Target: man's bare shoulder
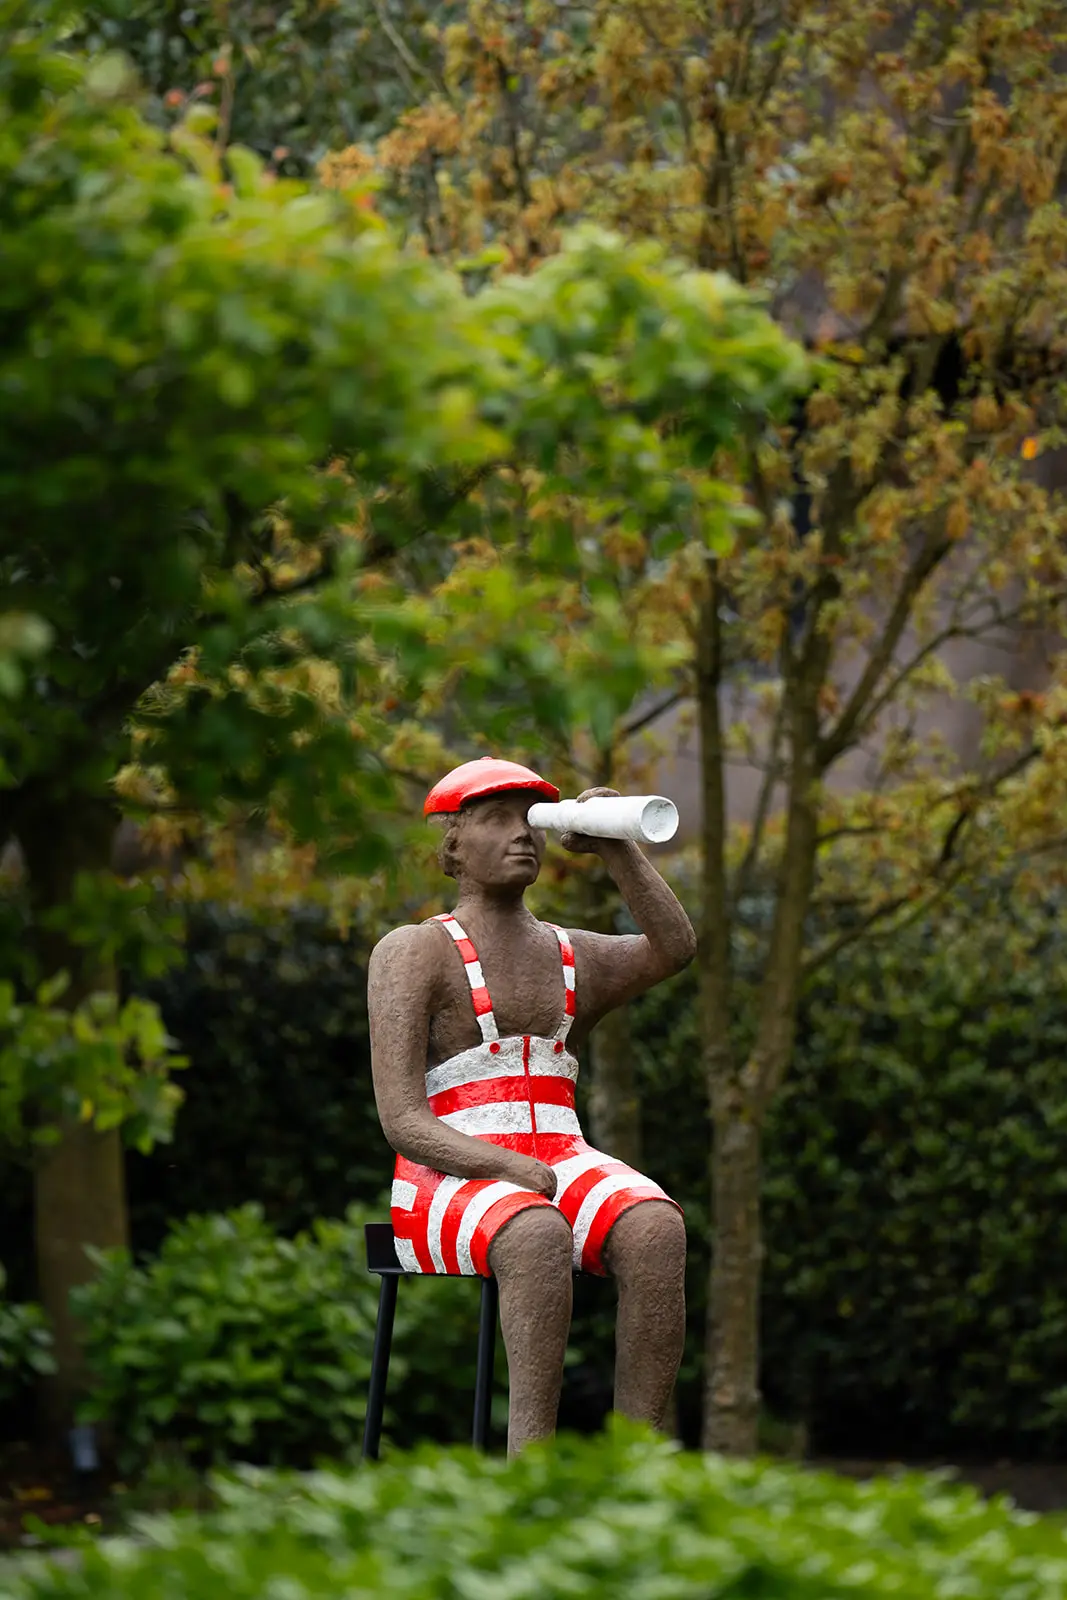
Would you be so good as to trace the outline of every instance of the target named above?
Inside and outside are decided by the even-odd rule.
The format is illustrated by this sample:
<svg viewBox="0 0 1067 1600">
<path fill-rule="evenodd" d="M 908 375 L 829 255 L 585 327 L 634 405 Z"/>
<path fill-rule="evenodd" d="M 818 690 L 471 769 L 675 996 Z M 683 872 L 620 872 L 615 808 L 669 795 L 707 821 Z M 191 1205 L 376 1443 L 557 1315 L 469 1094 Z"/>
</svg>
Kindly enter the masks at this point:
<svg viewBox="0 0 1067 1600">
<path fill-rule="evenodd" d="M 428 981 L 435 976 L 439 966 L 442 940 L 432 923 L 402 925 L 390 931 L 376 944 L 371 953 L 369 970 L 372 977 L 376 971 L 413 973 L 422 968 Z"/>
<path fill-rule="evenodd" d="M 644 942 L 642 935 L 605 933 L 581 929 L 566 929 L 568 937 L 576 953 L 582 952 L 611 959 L 615 956 Z"/>
</svg>

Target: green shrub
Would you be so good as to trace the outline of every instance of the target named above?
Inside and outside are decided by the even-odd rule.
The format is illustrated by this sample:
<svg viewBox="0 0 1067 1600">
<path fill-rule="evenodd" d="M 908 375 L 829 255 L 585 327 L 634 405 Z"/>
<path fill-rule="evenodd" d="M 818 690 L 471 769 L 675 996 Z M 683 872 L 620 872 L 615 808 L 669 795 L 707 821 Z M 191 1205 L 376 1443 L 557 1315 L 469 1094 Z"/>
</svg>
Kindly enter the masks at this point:
<svg viewBox="0 0 1067 1600">
<path fill-rule="evenodd" d="M 42 1309 L 35 1304 L 13 1304 L 5 1298 L 6 1276 L 4 1268 L 0 1265 L 0 1404 L 7 1403 L 39 1376 L 49 1374 L 55 1370 L 51 1333 Z"/>
<path fill-rule="evenodd" d="M 862 949 L 809 997 L 796 1071 L 774 1115 L 765 1194 L 769 1247 L 765 1304 L 767 1371 L 781 1373 L 783 1400 L 814 1417 L 825 1443 L 847 1447 L 873 1432 L 889 1450 L 1019 1451 L 1059 1455 L 1067 1445 L 1067 958 L 1057 907 L 1023 913 L 1005 902 L 990 916 L 973 906 L 882 951 Z"/>
<path fill-rule="evenodd" d="M 1067 1344 L 1067 951 L 1059 905 L 1029 906 L 1006 893 L 958 901 L 937 923 L 845 952 L 804 996 L 794 1064 L 768 1120 L 765 1142 L 762 1388 L 772 1409 L 806 1423 L 815 1449 L 909 1457 L 944 1452 L 1059 1454 L 1067 1445 L 1067 1402 L 1063 1354 Z M 709 1233 L 706 1187 L 709 1128 L 701 1078 L 694 974 L 690 971 L 637 1003 L 635 1017 L 649 1166 L 685 1206 L 690 1238 L 689 1337 L 681 1387 L 683 1421 L 695 1438 Z"/>
<path fill-rule="evenodd" d="M 103 1252 L 95 1280 L 75 1292 L 74 1303 L 83 1325 L 94 1392 L 82 1411 L 85 1420 L 107 1421 L 114 1433 L 123 1469 L 136 1468 L 162 1445 L 177 1445 L 193 1462 L 240 1460 L 298 1465 L 348 1450 L 361 1439 L 379 1284 L 366 1270 L 361 1212 L 352 1207 L 344 1221 L 319 1220 L 292 1240 L 278 1236 L 264 1220 L 261 1208 L 250 1203 L 224 1215 L 192 1216 L 173 1228 L 156 1258 L 136 1266 L 126 1251 Z M 423 1407 L 451 1414 L 458 1438 L 469 1428 L 477 1329 L 477 1285 L 423 1281 L 402 1287 L 398 1302 L 387 1422 L 393 1438 L 415 1437 L 424 1426 Z"/>
<path fill-rule="evenodd" d="M 134 1249 L 157 1250 L 171 1218 L 189 1212 L 225 1211 L 250 1199 L 260 1203 L 268 1220 L 285 1234 L 309 1227 L 316 1216 L 342 1216 L 350 1201 L 374 1201 L 391 1178 L 393 1156 L 380 1129 L 371 1091 L 366 1006 L 365 952 L 357 939 L 343 940 L 315 907 L 291 912 L 282 923 L 264 924 L 222 907 L 201 907 L 190 918 L 186 942 L 187 963 L 143 991 L 159 1005 L 167 1025 L 192 1063 L 182 1074 L 183 1104 L 178 1114 L 173 1144 L 127 1158 Z"/>
<path fill-rule="evenodd" d="M 314 1597 L 394 1596 L 399 1600 L 556 1600 L 615 1600 L 743 1600 L 880 1600 L 884 1599 L 1060 1600 L 1067 1595 L 1067 1541 L 1056 1523 L 982 1501 L 975 1492 L 920 1476 L 862 1485 L 794 1468 L 683 1454 L 626 1428 L 593 1440 L 560 1439 L 553 1447 L 534 1448 L 515 1461 L 428 1449 L 377 1468 L 281 1477 L 247 1470 L 218 1486 L 221 1506 L 202 1518 L 155 1517 L 138 1524 L 139 1541 L 104 1541 L 65 1569 L 38 1558 L 10 1567 L 3 1593 L 12 1600 L 310 1600 Z"/>
</svg>

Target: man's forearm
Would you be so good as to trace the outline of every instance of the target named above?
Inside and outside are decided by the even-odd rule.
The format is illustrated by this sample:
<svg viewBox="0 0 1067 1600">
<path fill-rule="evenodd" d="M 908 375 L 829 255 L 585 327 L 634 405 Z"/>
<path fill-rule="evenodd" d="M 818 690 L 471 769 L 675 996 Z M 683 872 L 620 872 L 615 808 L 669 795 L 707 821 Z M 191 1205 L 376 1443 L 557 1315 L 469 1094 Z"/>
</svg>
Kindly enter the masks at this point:
<svg viewBox="0 0 1067 1600">
<path fill-rule="evenodd" d="M 636 844 L 625 841 L 604 840 L 599 842 L 599 852 L 638 927 L 657 957 L 661 958 L 665 969 L 673 972 L 681 969 L 692 959 L 696 948 L 696 937 L 689 917 L 669 886 Z"/>
<path fill-rule="evenodd" d="M 452 1176 L 475 1179 L 518 1181 L 509 1170 L 514 1164 L 514 1152 L 451 1128 L 427 1109 L 425 1113 L 405 1117 L 385 1131 L 394 1151 L 409 1160 Z"/>
</svg>

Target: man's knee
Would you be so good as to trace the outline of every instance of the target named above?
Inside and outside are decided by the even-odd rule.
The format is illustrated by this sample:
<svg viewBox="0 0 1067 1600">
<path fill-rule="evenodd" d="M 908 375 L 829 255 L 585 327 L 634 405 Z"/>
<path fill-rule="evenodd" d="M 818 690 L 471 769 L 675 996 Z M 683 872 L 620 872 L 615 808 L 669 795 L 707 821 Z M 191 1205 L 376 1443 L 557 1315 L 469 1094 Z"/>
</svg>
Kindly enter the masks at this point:
<svg viewBox="0 0 1067 1600">
<path fill-rule="evenodd" d="M 671 1280 L 684 1274 L 686 1247 L 685 1225 L 681 1212 L 667 1200 L 648 1200 L 632 1206 L 617 1219 L 609 1234 L 605 1250 L 605 1259 L 610 1271 L 617 1277 L 653 1276 L 661 1280 Z"/>
<path fill-rule="evenodd" d="M 537 1205 L 521 1210 L 509 1219 L 494 1239 L 489 1251 L 489 1264 L 496 1277 L 505 1278 L 519 1272 L 551 1277 L 570 1274 L 573 1248 L 573 1238 L 570 1222 L 554 1207 Z"/>
</svg>

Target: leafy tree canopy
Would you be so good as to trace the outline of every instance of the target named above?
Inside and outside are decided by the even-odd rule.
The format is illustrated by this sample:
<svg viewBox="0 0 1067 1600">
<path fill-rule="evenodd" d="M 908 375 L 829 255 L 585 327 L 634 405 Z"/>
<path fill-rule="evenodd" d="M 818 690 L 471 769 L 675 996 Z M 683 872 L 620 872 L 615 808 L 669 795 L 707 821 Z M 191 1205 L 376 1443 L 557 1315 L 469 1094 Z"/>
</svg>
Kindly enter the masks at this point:
<svg viewBox="0 0 1067 1600">
<path fill-rule="evenodd" d="M 383 858 L 374 823 L 392 801 L 391 779 L 380 756 L 383 722 L 359 717 L 360 701 L 389 674 L 428 675 L 441 632 L 370 580 L 375 563 L 436 530 L 481 474 L 498 462 L 533 462 L 547 487 L 595 497 L 652 526 L 684 519 L 715 544 L 728 536 L 728 506 L 695 466 L 708 462 L 747 410 L 772 404 L 800 380 L 804 363 L 762 311 L 729 280 L 679 269 L 652 246 L 632 248 L 597 230 L 578 233 L 540 275 L 499 281 L 475 296 L 434 263 L 400 251 L 361 188 L 315 192 L 269 173 L 249 150 L 215 148 L 205 112 L 192 115 L 167 139 L 141 117 L 136 86 L 117 55 L 81 60 L 63 47 L 46 9 L 4 0 L 0 206 L 6 244 L 0 288 L 6 337 L 0 359 L 0 490 L 7 514 L 0 549 L 3 607 L 39 618 L 51 645 L 0 710 L 1 831 L 18 839 L 27 863 L 33 934 L 25 943 L 22 976 L 35 983 L 61 966 L 116 958 L 124 913 L 107 874 L 109 838 L 122 805 L 140 814 L 259 809 L 351 868 Z M 135 894 L 127 922 L 144 914 Z"/>
</svg>

